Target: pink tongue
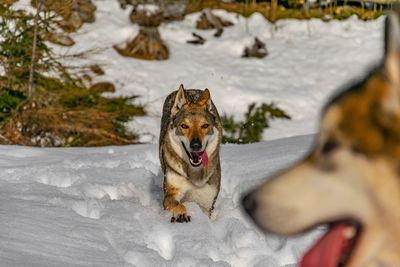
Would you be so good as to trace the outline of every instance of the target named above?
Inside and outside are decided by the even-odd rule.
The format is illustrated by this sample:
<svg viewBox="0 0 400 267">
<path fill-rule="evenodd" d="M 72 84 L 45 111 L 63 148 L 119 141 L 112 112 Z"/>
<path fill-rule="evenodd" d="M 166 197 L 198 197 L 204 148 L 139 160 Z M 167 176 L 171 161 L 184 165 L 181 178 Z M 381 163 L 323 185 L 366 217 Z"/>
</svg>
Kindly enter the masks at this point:
<svg viewBox="0 0 400 267">
<path fill-rule="evenodd" d="M 202 160 L 202 164 L 206 167 L 208 166 L 208 155 L 206 151 L 203 151 L 205 152 L 200 155 L 200 156 Z"/>
<path fill-rule="evenodd" d="M 191 152 L 192 155 L 196 155 L 196 156 L 201 158 L 202 162 L 202 163 L 206 168 L 208 164 L 208 155 L 206 151 L 201 151 L 203 152 Z"/>
<path fill-rule="evenodd" d="M 312 247 L 303 257 L 300 264 L 300 267 L 338 267 L 341 260 L 342 255 L 349 247 L 349 240 L 345 239 L 344 233 L 345 229 L 350 226 L 344 224 L 340 224 L 335 226 Z"/>
</svg>

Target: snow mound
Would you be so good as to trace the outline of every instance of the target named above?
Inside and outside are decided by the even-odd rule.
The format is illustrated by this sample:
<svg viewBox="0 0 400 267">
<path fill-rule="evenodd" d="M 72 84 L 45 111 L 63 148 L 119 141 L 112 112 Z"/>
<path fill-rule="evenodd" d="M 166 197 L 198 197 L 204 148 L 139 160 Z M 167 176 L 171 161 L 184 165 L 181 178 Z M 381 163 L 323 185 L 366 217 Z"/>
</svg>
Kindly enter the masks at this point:
<svg viewBox="0 0 400 267">
<path fill-rule="evenodd" d="M 311 136 L 296 137 L 251 145 L 223 145 L 222 150 L 222 183 L 220 195 L 216 204 L 216 218 L 210 221 L 195 203 L 187 203 L 193 222 L 185 224 L 171 224 L 169 214 L 163 210 L 161 203 L 163 196 L 161 171 L 159 166 L 157 145 L 150 145 L 81 149 L 43 149 L 9 146 L 2 146 L 0 152 L 0 222 L 0 261 L 2 266 L 271 266 L 284 266 L 295 263 L 303 251 L 317 235 L 318 231 L 302 237 L 285 241 L 277 237 L 266 236 L 255 228 L 242 213 L 239 204 L 241 194 L 274 172 L 286 166 L 306 153 L 312 140 Z"/>
</svg>

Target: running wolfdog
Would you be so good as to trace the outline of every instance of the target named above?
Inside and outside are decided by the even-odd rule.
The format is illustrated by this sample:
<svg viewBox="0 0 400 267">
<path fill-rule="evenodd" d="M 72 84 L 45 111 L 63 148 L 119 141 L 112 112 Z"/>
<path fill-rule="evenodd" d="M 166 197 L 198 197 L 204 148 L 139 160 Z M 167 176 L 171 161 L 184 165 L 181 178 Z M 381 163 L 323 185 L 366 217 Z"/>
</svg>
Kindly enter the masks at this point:
<svg viewBox="0 0 400 267">
<path fill-rule="evenodd" d="M 164 173 L 164 209 L 171 212 L 171 222 L 189 222 L 191 219 L 183 202 L 188 201 L 195 202 L 211 217 L 220 187 L 221 171 L 220 167 L 219 150 L 222 137 L 222 126 L 217 110 L 211 100 L 209 90 L 185 89 L 182 84 L 179 89 L 168 96 L 164 102 L 159 145 L 159 155 L 162 169 Z"/>
</svg>

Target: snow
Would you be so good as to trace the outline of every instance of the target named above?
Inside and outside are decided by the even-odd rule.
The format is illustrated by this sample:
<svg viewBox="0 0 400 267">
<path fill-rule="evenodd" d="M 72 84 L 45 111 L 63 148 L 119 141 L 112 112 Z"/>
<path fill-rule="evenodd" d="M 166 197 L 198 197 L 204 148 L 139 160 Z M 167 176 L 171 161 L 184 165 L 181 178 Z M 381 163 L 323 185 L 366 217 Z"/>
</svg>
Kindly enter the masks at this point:
<svg viewBox="0 0 400 267">
<path fill-rule="evenodd" d="M 151 4 L 146 4 L 144 5 L 140 4 L 137 6 L 137 10 L 139 11 L 146 12 L 146 15 L 150 15 L 155 14 L 160 11 L 159 8 L 159 6 Z"/>
<path fill-rule="evenodd" d="M 0 259 L 2 266 L 271 266 L 283 266 L 294 264 L 305 247 L 309 245 L 318 232 L 285 241 L 279 238 L 265 235 L 258 231 L 240 210 L 239 201 L 241 194 L 273 173 L 302 156 L 308 149 L 313 137 L 308 135 L 244 146 L 226 145 L 222 146 L 222 186 L 216 206 L 216 218 L 210 221 L 195 203 L 187 204 L 193 221 L 187 224 L 173 224 L 169 223 L 170 215 L 162 209 L 162 186 L 163 178 L 159 165 L 157 144 L 117 147 L 61 149 L 46 149 L 11 146 L 1 146 L 0 153 Z"/>
<path fill-rule="evenodd" d="M 120 57 L 111 46 L 127 41 L 137 33 L 138 27 L 129 23 L 129 10 L 121 10 L 117 1 L 97 0 L 97 21 L 93 24 L 86 24 L 73 37 L 77 44 L 71 48 L 55 48 L 57 53 L 68 54 L 89 51 L 83 59 L 67 58 L 66 63 L 72 66 L 100 63 L 107 75 L 96 77 L 98 81 L 110 80 L 117 85 L 117 94 L 140 94 L 139 102 L 146 105 L 149 116 L 135 119 L 129 126 L 143 134 L 143 140 L 154 144 L 118 147 L 59 149 L 43 149 L 3 145 L 0 150 L 0 266 L 243 266 L 294 267 L 302 253 L 324 229 L 319 229 L 309 234 L 285 240 L 261 233 L 241 211 L 239 202 L 241 194 L 258 184 L 270 175 L 298 160 L 308 151 L 318 124 L 319 111 L 332 93 L 363 73 L 381 58 L 382 18 L 371 22 L 360 21 L 353 17 L 345 21 L 322 22 L 318 20 L 303 21 L 283 20 L 274 25 L 266 21 L 262 16 L 255 14 L 248 19 L 220 10 L 215 12 L 236 24 L 226 29 L 220 39 L 212 37 L 214 31 L 201 31 L 193 28 L 199 13 L 189 15 L 183 21 L 162 25 L 160 31 L 171 52 L 169 61 L 151 62 Z M 222 185 L 216 208 L 216 218 L 210 221 L 193 202 L 187 205 L 193 222 L 186 224 L 170 224 L 170 215 L 162 209 L 162 176 L 158 159 L 157 141 L 162 104 L 166 96 L 181 83 L 188 88 L 209 88 L 220 113 L 234 114 L 239 120 L 250 102 L 275 102 L 292 116 L 291 121 L 274 121 L 264 136 L 265 142 L 249 145 L 223 145 L 221 157 L 222 169 Z M 240 58 L 243 49 L 255 36 L 266 42 L 270 55 L 262 60 Z M 204 46 L 192 46 L 186 43 L 193 31 L 208 39 Z M 14 8 L 26 8 L 29 0 L 18 1 Z"/>
<path fill-rule="evenodd" d="M 73 37 L 77 44 L 71 48 L 55 48 L 59 54 L 70 54 L 95 50 L 80 61 L 74 58 L 65 62 L 73 66 L 97 62 L 104 68 L 106 75 L 94 78 L 99 81 L 109 80 L 117 86 L 117 94 L 130 95 L 135 94 L 140 96 L 137 102 L 145 105 L 149 116 L 134 119 L 129 125 L 132 129 L 142 134 L 142 141 L 156 143 L 158 139 L 162 105 L 165 98 L 172 90 L 176 90 L 182 82 L 186 88 L 209 88 L 212 98 L 221 114 L 232 114 L 240 120 L 251 102 L 274 102 L 291 115 L 292 120 L 274 120 L 271 129 L 265 131 L 264 140 L 270 140 L 302 134 L 310 134 L 316 132 L 319 111 L 329 96 L 338 88 L 357 78 L 381 58 L 383 18 L 373 21 L 365 22 L 352 17 L 344 21 L 332 21 L 327 23 L 316 19 L 307 21 L 287 20 L 278 21 L 275 25 L 268 22 L 259 14 L 253 14 L 249 19 L 221 10 L 213 12 L 234 23 L 234 26 L 226 28 L 221 38 L 213 37 L 215 30 L 204 31 L 195 29 L 195 23 L 201 13 L 189 14 L 184 20 L 161 25 L 160 34 L 170 50 L 170 59 L 163 61 L 146 61 L 122 57 L 113 49 L 113 45 L 122 44 L 136 35 L 138 31 L 138 25 L 132 25 L 129 19 L 130 9 L 122 10 L 117 1 L 94 1 L 97 5 L 96 22 L 92 24 L 86 24 Z M 269 55 L 263 59 L 246 59 L 240 57 L 245 47 L 250 44 L 256 36 L 266 43 Z M 208 39 L 203 46 L 190 45 L 185 42 L 192 39 L 192 31 Z"/>
</svg>

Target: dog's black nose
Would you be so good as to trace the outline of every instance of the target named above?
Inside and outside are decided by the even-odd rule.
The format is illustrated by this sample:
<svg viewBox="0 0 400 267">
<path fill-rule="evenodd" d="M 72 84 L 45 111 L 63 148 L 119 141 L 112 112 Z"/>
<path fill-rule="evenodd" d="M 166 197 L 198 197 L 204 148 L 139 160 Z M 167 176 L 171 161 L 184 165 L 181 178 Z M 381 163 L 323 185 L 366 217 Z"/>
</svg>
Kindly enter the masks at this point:
<svg viewBox="0 0 400 267">
<path fill-rule="evenodd" d="M 201 139 L 195 138 L 190 142 L 190 147 L 193 151 L 197 151 L 201 150 L 202 146 L 202 144 L 200 140 Z"/>
<path fill-rule="evenodd" d="M 242 206 L 243 206 L 245 211 L 252 217 L 253 217 L 253 215 L 256 210 L 257 206 L 257 202 L 254 197 L 255 196 L 254 192 L 251 192 L 247 194 L 242 198 Z"/>
</svg>

